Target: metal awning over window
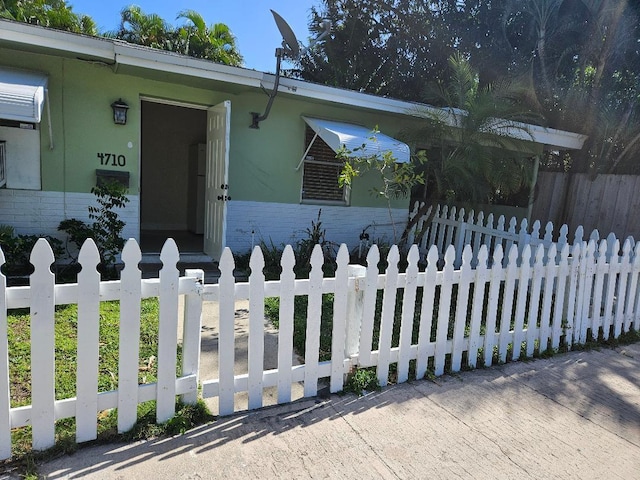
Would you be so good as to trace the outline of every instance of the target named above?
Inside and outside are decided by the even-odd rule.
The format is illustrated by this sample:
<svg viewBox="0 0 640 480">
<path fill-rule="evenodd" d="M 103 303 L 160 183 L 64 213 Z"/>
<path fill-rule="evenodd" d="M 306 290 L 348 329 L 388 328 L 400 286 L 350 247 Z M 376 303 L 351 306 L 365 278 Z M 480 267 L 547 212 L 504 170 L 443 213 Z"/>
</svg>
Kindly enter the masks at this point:
<svg viewBox="0 0 640 480">
<path fill-rule="evenodd" d="M 47 82 L 47 76 L 42 74 L 6 68 L 0 68 L 0 119 L 10 120 L 34 123 L 40 123 L 46 94 Z"/>
<path fill-rule="evenodd" d="M 351 151 L 358 149 L 354 154 L 358 156 L 381 155 L 386 152 L 390 151 L 398 163 L 405 163 L 410 161 L 410 149 L 408 145 L 400 141 L 381 133 L 374 134 L 371 129 L 358 125 L 325 120 L 306 117 L 302 117 L 315 133 L 319 137 L 336 152 L 344 146 Z"/>
</svg>

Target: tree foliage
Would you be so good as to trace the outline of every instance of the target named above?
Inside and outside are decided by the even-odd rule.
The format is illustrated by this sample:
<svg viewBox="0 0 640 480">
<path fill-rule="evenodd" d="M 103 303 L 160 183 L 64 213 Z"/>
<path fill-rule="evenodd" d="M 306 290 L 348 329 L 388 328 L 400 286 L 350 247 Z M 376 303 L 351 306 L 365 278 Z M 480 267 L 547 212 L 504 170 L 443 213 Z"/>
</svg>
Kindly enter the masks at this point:
<svg viewBox="0 0 640 480">
<path fill-rule="evenodd" d="M 398 98 L 414 99 L 424 84 L 424 72 L 441 71 L 446 65 L 446 59 L 454 50 L 454 41 L 447 41 L 448 36 L 444 24 L 436 21 L 426 2 L 411 0 L 324 0 L 320 7 L 312 7 L 309 28 L 314 37 L 321 32 L 320 20 L 327 18 L 333 22 L 332 37 L 309 51 L 299 61 L 298 69 L 291 73 L 310 81 Z"/>
<path fill-rule="evenodd" d="M 434 81 L 446 84 L 451 80 L 446 59 L 455 52 L 463 55 L 478 72 L 478 85 L 482 88 L 504 82 L 521 85 L 520 93 L 526 106 L 537 107 L 544 116 L 547 126 L 586 134 L 589 138 L 583 150 L 557 161 L 559 167 L 575 171 L 640 173 L 640 162 L 634 161 L 640 154 L 640 2 L 623 0 L 397 0 L 322 0 L 320 6 L 312 9 L 309 26 L 313 36 L 321 31 L 318 25 L 320 18 L 330 18 L 334 25 L 332 37 L 302 57 L 294 74 L 306 80 L 414 101 L 429 101 L 438 106 L 447 106 L 444 99 L 428 98 L 425 86 Z M 549 157 L 548 168 L 555 161 Z"/>
<path fill-rule="evenodd" d="M 539 115 L 522 103 L 519 87 L 505 81 L 481 86 L 478 73 L 462 55 L 458 54 L 449 58 L 449 82 L 432 82 L 429 89 L 432 93 L 427 97 L 447 105 L 451 108 L 422 110 L 416 113 L 424 119 L 418 126 L 411 128 L 404 133 L 413 143 L 428 150 L 424 168 L 426 183 L 421 199 L 428 202 L 444 199 L 461 202 L 493 203 L 497 197 L 512 194 L 527 186 L 531 178 L 531 162 L 523 159 L 528 156 L 521 140 L 514 139 L 511 133 L 515 132 L 526 140 L 532 138 L 525 122 L 539 121 Z"/>
<path fill-rule="evenodd" d="M 97 26 L 90 16 L 74 13 L 71 5 L 64 0 L 0 0 L 0 18 L 8 19 L 28 23 L 37 24 L 45 27 L 77 33 L 92 35 L 98 35 Z"/>
<path fill-rule="evenodd" d="M 178 13 L 176 20 L 184 20 L 182 25 L 174 26 L 157 14 L 146 14 L 139 6 L 131 5 L 123 8 L 120 13 L 120 24 L 117 30 L 100 33 L 91 16 L 74 13 L 72 7 L 66 0 L 0 0 L 0 17 L 21 22 L 37 24 L 46 27 L 95 36 L 101 35 L 112 38 L 117 38 L 131 43 L 214 61 L 229 65 L 242 66 L 243 59 L 236 45 L 236 40 L 229 27 L 222 23 L 215 23 L 208 26 L 202 16 L 194 10 L 185 10 Z"/>
<path fill-rule="evenodd" d="M 131 5 L 121 10 L 121 22 L 117 31 L 109 33 L 109 36 L 127 41 L 127 42 L 210 60 L 225 64 L 238 66 L 242 64 L 242 57 L 237 48 L 235 38 L 226 24 L 218 23 L 207 26 L 205 20 L 198 12 L 191 10 L 178 12 L 177 19 L 185 20 L 185 24 L 174 27 L 157 14 L 148 14 L 143 12 L 139 6 Z"/>
</svg>

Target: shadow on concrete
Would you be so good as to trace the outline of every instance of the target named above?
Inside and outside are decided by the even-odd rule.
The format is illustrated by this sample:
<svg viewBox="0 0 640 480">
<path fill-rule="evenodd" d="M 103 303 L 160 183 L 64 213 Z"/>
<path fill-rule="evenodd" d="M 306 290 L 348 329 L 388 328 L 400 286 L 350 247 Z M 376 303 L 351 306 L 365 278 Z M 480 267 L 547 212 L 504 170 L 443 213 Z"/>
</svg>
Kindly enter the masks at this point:
<svg viewBox="0 0 640 480">
<path fill-rule="evenodd" d="M 375 449 L 377 445 L 429 448 L 439 442 L 451 442 L 463 452 L 467 444 L 490 443 L 488 458 L 493 455 L 504 456 L 519 467 L 545 469 L 545 461 L 552 462 L 552 457 L 571 459 L 566 468 L 575 468 L 576 477 L 560 475 L 556 478 L 580 478 L 580 467 L 593 474 L 582 478 L 594 478 L 598 468 L 608 469 L 601 458 L 610 458 L 619 465 L 633 464 L 640 454 L 640 343 L 618 348 L 573 352 L 557 355 L 549 359 L 514 363 L 437 378 L 433 381 L 423 380 L 389 387 L 362 397 L 333 395 L 323 398 L 303 399 L 293 403 L 224 417 L 179 436 L 129 444 L 101 445 L 80 449 L 76 454 L 44 464 L 41 471 L 48 478 L 78 478 L 111 470 L 126 476 L 124 470 L 152 461 L 162 467 L 164 462 L 180 461 L 185 454 L 194 457 L 211 455 L 221 448 L 243 448 L 263 439 L 273 442 L 278 436 L 295 432 L 300 438 L 312 436 L 321 440 L 327 431 L 348 436 L 356 432 L 363 449 Z M 544 453 L 531 456 L 530 448 L 546 445 Z M 395 435 L 389 435 L 384 423 L 392 422 L 396 429 Z"/>
</svg>

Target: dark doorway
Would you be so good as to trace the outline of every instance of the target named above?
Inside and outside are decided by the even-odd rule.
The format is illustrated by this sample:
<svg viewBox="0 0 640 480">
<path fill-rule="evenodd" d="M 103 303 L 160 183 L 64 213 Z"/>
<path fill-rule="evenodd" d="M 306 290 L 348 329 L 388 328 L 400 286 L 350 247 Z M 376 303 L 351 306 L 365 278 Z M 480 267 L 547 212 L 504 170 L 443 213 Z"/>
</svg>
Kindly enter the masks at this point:
<svg viewBox="0 0 640 480">
<path fill-rule="evenodd" d="M 195 179 L 191 177 L 198 173 L 188 166 L 195 161 L 190 158 L 197 149 L 191 146 L 206 143 L 207 110 L 158 103 L 150 101 L 141 101 L 141 154 L 140 203 L 141 247 L 144 253 L 159 253 L 168 236 L 175 239 L 180 252 L 203 252 L 203 236 L 200 230 L 189 224 L 189 210 L 193 208 Z"/>
</svg>

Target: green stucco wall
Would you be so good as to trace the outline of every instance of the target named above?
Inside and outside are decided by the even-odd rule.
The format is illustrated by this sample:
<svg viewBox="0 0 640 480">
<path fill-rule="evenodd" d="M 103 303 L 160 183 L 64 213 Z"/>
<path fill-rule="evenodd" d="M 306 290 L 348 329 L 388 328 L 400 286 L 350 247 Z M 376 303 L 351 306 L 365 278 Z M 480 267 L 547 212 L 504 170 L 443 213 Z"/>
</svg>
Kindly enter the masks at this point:
<svg viewBox="0 0 640 480">
<path fill-rule="evenodd" d="M 224 100 L 231 100 L 231 131 L 229 176 L 230 194 L 234 199 L 299 204 L 302 169 L 295 171 L 304 151 L 304 115 L 359 123 L 369 127 L 377 125 L 383 133 L 395 136 L 402 126 L 402 117 L 296 98 L 282 93 L 276 98 L 268 119 L 260 124 L 260 130 L 249 129 L 252 111 L 263 112 L 267 102 L 267 96 L 258 89 L 247 89 L 240 93 L 227 93 L 220 90 L 201 88 L 114 72 L 114 66 L 46 55 L 3 49 L 0 53 L 0 65 L 44 72 L 49 76 L 49 102 L 54 148 L 49 149 L 48 118 L 45 110 L 40 128 L 41 136 L 42 189 L 50 191 L 88 192 L 95 183 L 95 169 L 108 169 L 130 172 L 130 194 L 139 194 L 141 98 L 150 97 L 203 105 L 214 105 Z M 369 190 L 377 179 L 374 173 L 354 181 L 350 205 L 386 207 L 386 202 L 371 197 Z M 128 122 L 126 126 L 114 125 L 110 104 L 120 98 L 129 104 Z M 126 157 L 126 166 L 102 165 L 97 154 L 109 154 Z M 407 207 L 408 199 L 392 201 L 392 207 Z"/>
</svg>

